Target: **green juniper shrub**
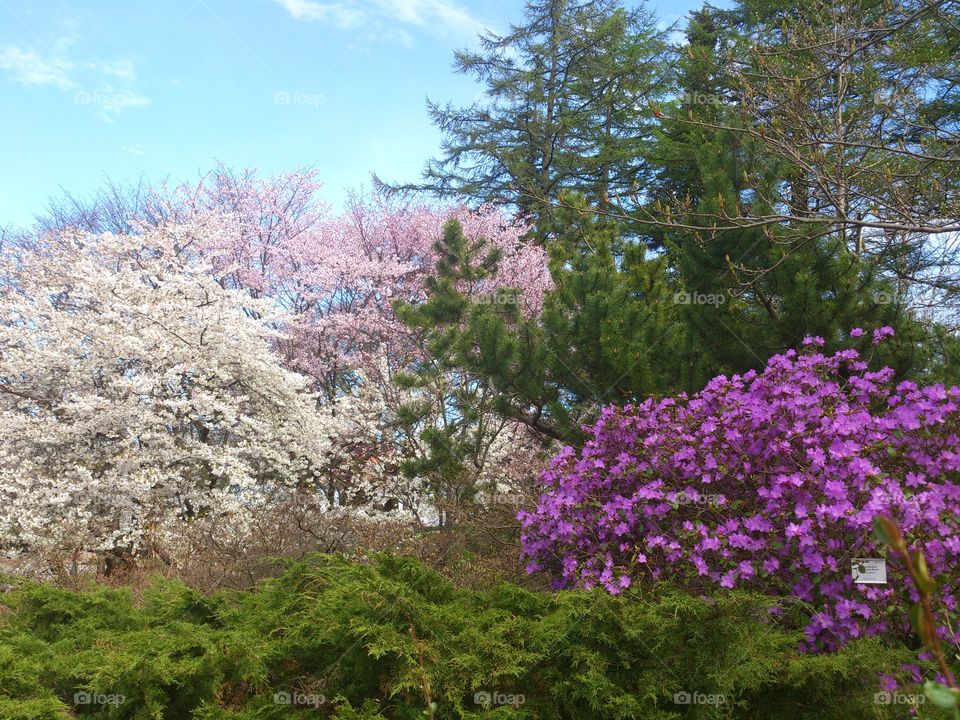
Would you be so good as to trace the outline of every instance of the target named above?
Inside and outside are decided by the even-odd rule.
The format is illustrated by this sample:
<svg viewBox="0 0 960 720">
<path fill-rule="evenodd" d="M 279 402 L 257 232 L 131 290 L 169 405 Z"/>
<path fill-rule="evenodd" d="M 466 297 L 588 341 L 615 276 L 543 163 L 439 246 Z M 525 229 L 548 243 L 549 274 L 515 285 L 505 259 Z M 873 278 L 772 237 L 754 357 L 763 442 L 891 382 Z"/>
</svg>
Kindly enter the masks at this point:
<svg viewBox="0 0 960 720">
<path fill-rule="evenodd" d="M 783 613 L 771 614 L 778 600 L 742 592 L 722 592 L 710 598 L 690 596 L 667 585 L 614 597 L 601 591 L 536 592 L 505 583 L 485 591 L 461 589 L 417 561 L 379 554 L 366 563 L 319 555 L 287 566 L 285 572 L 250 591 L 223 591 L 208 596 L 159 577 L 138 599 L 130 591 L 95 587 L 79 592 L 23 582 L 4 596 L 0 623 L 0 718 L 30 720 L 60 718 L 249 720 L 278 718 L 397 719 L 535 718 L 543 720 L 574 718 L 892 718 L 904 708 L 874 703 L 881 673 L 898 675 L 901 664 L 916 658 L 910 648 L 885 646 L 879 639 L 857 640 L 835 654 L 811 655 L 797 651 L 802 632 L 798 606 L 778 604 Z M 105 702 L 75 703 L 75 693 L 85 693 Z M 684 703 L 684 692 L 700 702 Z"/>
</svg>

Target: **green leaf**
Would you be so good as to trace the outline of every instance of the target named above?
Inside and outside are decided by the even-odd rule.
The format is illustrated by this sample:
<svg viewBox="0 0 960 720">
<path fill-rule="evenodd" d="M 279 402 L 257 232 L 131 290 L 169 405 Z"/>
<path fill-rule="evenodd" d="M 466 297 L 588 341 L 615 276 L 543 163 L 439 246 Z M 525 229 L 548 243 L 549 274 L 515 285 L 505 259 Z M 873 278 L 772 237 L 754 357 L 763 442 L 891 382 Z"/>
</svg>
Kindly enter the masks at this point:
<svg viewBox="0 0 960 720">
<path fill-rule="evenodd" d="M 936 588 L 936 584 L 931 577 L 922 551 L 918 550 L 915 557 L 914 564 L 917 577 L 917 582 L 920 590 L 927 594 L 933 593 Z"/>
<path fill-rule="evenodd" d="M 875 517 L 873 525 L 875 534 L 880 542 L 896 549 L 904 549 L 904 543 L 903 537 L 897 525 L 891 518 L 882 515 Z"/>
<path fill-rule="evenodd" d="M 892 539 L 889 533 L 883 517 L 878 516 L 874 519 L 873 526 L 875 534 L 879 542 L 889 546 L 892 545 Z"/>
<path fill-rule="evenodd" d="M 923 636 L 922 630 L 923 622 L 922 609 L 920 605 L 914 605 L 910 608 L 909 615 L 911 625 L 916 634 L 922 638 Z"/>
<path fill-rule="evenodd" d="M 958 695 L 954 690 L 947 686 L 937 682 L 928 680 L 924 685 L 924 690 L 927 697 L 932 703 L 938 707 L 948 709 L 952 709 L 958 707 Z"/>
</svg>

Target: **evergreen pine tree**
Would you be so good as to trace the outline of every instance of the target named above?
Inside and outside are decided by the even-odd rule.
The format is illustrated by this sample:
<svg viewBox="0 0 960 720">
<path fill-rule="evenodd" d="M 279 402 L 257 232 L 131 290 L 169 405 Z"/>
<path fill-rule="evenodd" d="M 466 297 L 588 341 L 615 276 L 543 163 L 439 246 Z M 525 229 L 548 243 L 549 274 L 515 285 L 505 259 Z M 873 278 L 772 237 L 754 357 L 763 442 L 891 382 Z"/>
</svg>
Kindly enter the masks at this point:
<svg viewBox="0 0 960 720">
<path fill-rule="evenodd" d="M 430 356 L 410 379 L 411 385 L 427 386 L 440 374 L 460 373 L 462 391 L 451 398 L 464 425 L 478 421 L 481 415 L 472 404 L 482 396 L 499 415 L 518 420 L 549 439 L 577 440 L 581 424 L 591 418 L 603 404 L 635 402 L 650 394 L 670 392 L 676 387 L 680 338 L 679 308 L 672 303 L 663 259 L 648 258 L 643 244 L 623 241 L 615 225 L 581 211 L 582 199 L 570 198 L 571 209 L 559 210 L 555 228 L 559 238 L 551 243 L 550 270 L 556 287 L 546 295 L 541 315 L 527 318 L 516 302 L 503 301 L 512 291 L 503 291 L 497 302 L 469 297 L 469 285 L 496 271 L 496 257 L 466 240 L 458 223 L 451 220 L 437 249 L 442 258 L 437 267 L 437 278 L 429 283 L 427 300 L 419 305 L 397 304 L 398 316 L 425 336 Z M 449 432 L 441 441 L 451 448 L 456 442 Z M 446 450 L 433 453 L 431 462 L 440 461 Z"/>
<path fill-rule="evenodd" d="M 668 90 L 666 43 L 651 14 L 641 9 L 626 10 L 618 0 L 532 0 L 527 4 L 524 22 L 504 35 L 483 36 L 479 52 L 461 51 L 456 54 L 455 71 L 473 77 L 485 87 L 485 99 L 466 108 L 429 102 L 430 116 L 444 134 L 443 156 L 426 164 L 423 183 L 402 186 L 477 202 L 511 203 L 531 224 L 534 237 L 543 242 L 553 206 L 562 191 L 575 190 L 600 207 L 627 208 L 639 187 L 645 187 L 649 171 L 643 160 L 654 129 L 650 103 Z"/>
</svg>

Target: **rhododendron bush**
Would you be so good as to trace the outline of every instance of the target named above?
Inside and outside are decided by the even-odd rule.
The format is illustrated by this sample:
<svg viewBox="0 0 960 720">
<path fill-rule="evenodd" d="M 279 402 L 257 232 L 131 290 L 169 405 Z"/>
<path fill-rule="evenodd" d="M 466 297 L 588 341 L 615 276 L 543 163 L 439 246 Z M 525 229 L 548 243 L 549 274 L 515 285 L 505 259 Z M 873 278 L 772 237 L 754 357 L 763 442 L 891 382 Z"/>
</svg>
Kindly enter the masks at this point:
<svg viewBox="0 0 960 720">
<path fill-rule="evenodd" d="M 855 348 L 827 356 L 821 353 L 822 339 L 807 338 L 804 349 L 773 356 L 763 371 L 713 379 L 701 392 L 605 409 L 580 453 L 567 446 L 544 475 L 545 488 L 535 511 L 521 514 L 524 551 L 531 569 L 553 572 L 556 586 L 602 586 L 614 593 L 641 581 L 671 580 L 695 591 L 710 592 L 712 588 L 743 588 L 796 597 L 813 607 L 807 635 L 811 648 L 831 649 L 855 637 L 902 629 L 902 609 L 890 607 L 903 586 L 903 572 L 894 561 L 888 565 L 889 585 L 854 585 L 850 558 L 883 557 L 884 551 L 874 538 L 871 524 L 880 513 L 896 518 L 912 546 L 923 549 L 932 572 L 941 579 L 942 616 L 956 613 L 960 567 L 960 389 L 893 382 L 891 369 L 872 371 Z M 888 327 L 873 331 L 874 346 L 893 333 Z M 862 329 L 850 334 L 869 347 Z"/>
</svg>

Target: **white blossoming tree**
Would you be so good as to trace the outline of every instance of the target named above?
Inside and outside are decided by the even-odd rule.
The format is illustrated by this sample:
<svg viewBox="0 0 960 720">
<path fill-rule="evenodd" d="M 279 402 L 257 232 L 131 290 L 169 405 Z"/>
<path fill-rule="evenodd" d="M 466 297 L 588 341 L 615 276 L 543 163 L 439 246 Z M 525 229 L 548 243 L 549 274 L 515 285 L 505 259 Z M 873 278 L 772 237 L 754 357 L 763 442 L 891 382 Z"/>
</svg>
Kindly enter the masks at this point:
<svg viewBox="0 0 960 720">
<path fill-rule="evenodd" d="M 136 236 L 64 232 L 0 258 L 0 516 L 0 545 L 9 555 L 54 550 L 63 558 L 113 557 L 148 552 L 183 523 L 222 514 L 239 518 L 262 497 L 279 489 L 324 491 L 325 472 L 365 460 L 343 457 L 344 453 L 375 440 L 379 409 L 376 398 L 347 398 L 344 404 L 318 406 L 305 378 L 284 368 L 273 349 L 283 321 L 275 304 L 223 287 L 191 248 L 230 227 L 222 218 L 205 217 L 180 225 L 148 229 Z M 356 495 L 369 502 L 378 489 L 362 486 L 363 471 L 358 467 Z"/>
<path fill-rule="evenodd" d="M 355 199 L 346 213 L 332 217 L 317 198 L 317 174 L 309 169 L 265 178 L 220 166 L 195 183 L 174 187 L 110 187 L 89 206 L 69 197 L 27 238 L 10 237 L 6 247 L 36 246 L 38 251 L 0 269 L 10 294 L 0 341 L 0 407 L 15 411 L 4 420 L 19 443 L 0 450 L 0 500 L 10 500 L 0 514 L 0 544 L 21 552 L 15 569 L 21 572 L 43 543 L 58 549 L 52 564 L 61 567 L 63 554 L 89 550 L 152 553 L 173 565 L 234 566 L 228 573 L 242 583 L 253 579 L 257 557 L 295 556 L 306 551 L 388 547 L 430 525 L 452 526 L 483 506 L 499 505 L 497 516 L 511 516 L 544 462 L 543 448 L 481 401 L 476 422 L 464 424 L 457 452 L 465 454 L 456 473 L 416 462 L 430 451 L 423 432 L 460 422 L 451 399 L 462 379 L 444 373 L 428 388 L 410 388 L 404 379 L 428 354 L 423 334 L 397 318 L 395 301 L 421 302 L 437 259 L 435 246 L 449 217 L 456 217 L 471 240 L 484 239 L 503 253 L 500 273 L 470 290 L 485 299 L 501 287 L 517 288 L 524 313 L 537 314 L 551 282 L 543 249 L 522 241 L 526 228 L 495 208 L 433 207 L 379 196 Z M 310 413 L 290 419 L 296 406 L 254 394 L 292 377 Z M 30 319 L 43 313 L 84 326 L 85 342 L 99 354 L 76 364 L 78 335 Z M 35 374 L 21 372 L 47 344 L 64 347 Z M 132 383 L 153 387 L 164 372 L 174 374 L 164 393 L 141 393 Z M 234 424 L 209 408 L 226 403 L 242 421 Z M 125 434 L 103 434 L 108 409 Z M 57 375 L 61 363 L 75 367 L 82 380 Z M 90 500 L 92 487 L 109 498 L 104 510 Z M 87 305 L 61 287 L 86 287 Z M 223 336 L 252 337 L 253 351 Z M 88 406 L 65 415 L 66 397 Z M 39 446 L 42 431 L 59 437 L 49 448 Z M 226 381 L 205 382 L 224 365 Z M 164 358 L 144 351 L 144 347 L 168 348 Z M 102 375 L 114 384 L 101 387 L 90 379 Z M 68 431 L 80 434 L 72 447 L 64 439 Z M 145 279 L 163 270 L 164 283 Z M 47 339 L 63 332 L 71 343 Z M 56 461 L 71 468 L 59 476 Z M 122 463 L 138 468 L 132 477 Z"/>
</svg>

